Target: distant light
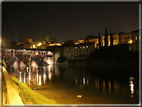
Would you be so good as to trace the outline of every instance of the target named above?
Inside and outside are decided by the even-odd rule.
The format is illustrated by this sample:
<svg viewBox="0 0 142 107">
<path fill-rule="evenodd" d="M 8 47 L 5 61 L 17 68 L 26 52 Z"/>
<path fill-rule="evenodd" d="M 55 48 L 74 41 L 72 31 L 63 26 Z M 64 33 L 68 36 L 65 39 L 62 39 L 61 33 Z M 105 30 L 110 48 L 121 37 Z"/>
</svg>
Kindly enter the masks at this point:
<svg viewBox="0 0 142 107">
<path fill-rule="evenodd" d="M 37 45 L 40 46 L 41 46 L 41 42 Z"/>
<path fill-rule="evenodd" d="M 34 53 L 37 55 L 38 55 L 38 52 Z"/>
<path fill-rule="evenodd" d="M 131 39 L 129 43 L 132 43 L 132 41 Z"/>
<path fill-rule="evenodd" d="M 33 48 L 35 48 L 35 45 L 33 45 Z"/>
<path fill-rule="evenodd" d="M 137 36 L 136 39 L 137 41 Z"/>
</svg>

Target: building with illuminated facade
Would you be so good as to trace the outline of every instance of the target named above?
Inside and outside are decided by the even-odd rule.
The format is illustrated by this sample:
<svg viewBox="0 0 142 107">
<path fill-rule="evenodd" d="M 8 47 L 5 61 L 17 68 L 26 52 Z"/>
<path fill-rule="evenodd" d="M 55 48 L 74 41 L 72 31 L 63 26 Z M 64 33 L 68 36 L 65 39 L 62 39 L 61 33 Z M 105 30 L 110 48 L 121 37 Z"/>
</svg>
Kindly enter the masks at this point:
<svg viewBox="0 0 142 107">
<path fill-rule="evenodd" d="M 31 38 L 27 38 L 29 39 L 26 39 L 27 44 L 28 43 L 32 43 L 32 39 Z"/>
<path fill-rule="evenodd" d="M 132 40 L 131 36 L 131 32 L 127 33 L 119 33 L 119 44 L 131 43 L 129 42 Z"/>
<path fill-rule="evenodd" d="M 68 59 L 75 59 L 76 56 L 81 56 L 90 55 L 91 52 L 96 48 L 97 48 L 97 44 L 95 42 L 93 43 L 84 43 L 76 45 L 72 45 L 63 47 L 63 56 L 67 58 Z"/>
<path fill-rule="evenodd" d="M 52 43 L 50 44 L 57 43 L 57 40 L 55 38 L 51 38 L 48 36 L 45 37 L 45 42 L 48 44 Z"/>
<path fill-rule="evenodd" d="M 115 45 L 119 44 L 119 34 L 115 33 L 113 33 L 113 45 Z M 101 46 L 105 46 L 105 36 L 102 36 L 101 39 L 101 43 L 102 41 Z M 110 46 L 110 34 L 108 34 L 108 46 Z"/>
</svg>

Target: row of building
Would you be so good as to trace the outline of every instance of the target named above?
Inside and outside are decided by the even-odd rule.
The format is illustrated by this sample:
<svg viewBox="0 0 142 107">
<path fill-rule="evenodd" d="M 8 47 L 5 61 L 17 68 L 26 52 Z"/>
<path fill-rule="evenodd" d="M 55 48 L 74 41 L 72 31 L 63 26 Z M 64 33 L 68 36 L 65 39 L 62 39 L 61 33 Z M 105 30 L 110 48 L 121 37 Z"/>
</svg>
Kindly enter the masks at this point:
<svg viewBox="0 0 142 107">
<path fill-rule="evenodd" d="M 97 37 L 93 37 L 95 38 L 91 38 L 83 40 L 78 40 L 77 42 L 74 40 L 67 41 L 62 44 L 62 46 L 54 48 L 54 49 L 57 53 L 55 54 L 59 54 L 54 56 L 58 56 L 55 59 L 59 57 L 59 56 L 63 56 L 67 58 L 68 59 L 80 59 L 87 58 L 90 53 L 91 53 L 95 50 L 93 49 L 99 49 L 99 38 Z M 129 49 L 130 51 L 139 52 L 139 41 L 140 37 L 139 34 L 139 30 L 137 30 L 127 33 L 123 33 L 123 32 L 116 34 L 118 33 L 114 33 L 113 36 L 113 45 L 116 47 L 122 45 L 120 44 L 125 44 L 129 45 Z M 101 36 L 101 47 L 105 47 L 105 36 Z M 108 34 L 108 48 L 110 45 L 110 34 Z"/>
<path fill-rule="evenodd" d="M 52 38 L 48 38 L 50 37 L 48 36 L 45 37 L 45 41 L 37 42 L 33 42 L 30 38 L 25 41 L 27 42 L 20 42 L 16 45 L 19 45 L 23 44 L 23 48 L 28 49 L 46 49 L 51 51 L 55 53 L 55 59 L 56 61 L 58 57 L 63 56 L 67 58 L 68 59 L 73 59 L 80 58 L 80 56 L 84 56 L 83 59 L 86 56 L 90 55 L 91 52 L 95 49 L 99 49 L 99 37 L 94 36 L 90 35 L 92 36 L 87 35 L 89 36 L 85 38 L 87 39 L 83 39 L 77 40 L 79 41 L 73 40 L 65 41 L 61 43 L 57 43 L 56 39 Z M 130 44 L 130 51 L 138 52 L 139 50 L 139 41 L 140 37 L 139 34 L 139 30 L 135 30 L 127 33 L 122 32 L 118 33 L 113 33 L 113 45 L 116 46 L 122 44 Z M 104 47 L 105 45 L 105 36 L 101 36 L 101 47 Z M 110 35 L 109 33 L 107 37 L 108 41 L 108 48 L 110 45 Z"/>
</svg>

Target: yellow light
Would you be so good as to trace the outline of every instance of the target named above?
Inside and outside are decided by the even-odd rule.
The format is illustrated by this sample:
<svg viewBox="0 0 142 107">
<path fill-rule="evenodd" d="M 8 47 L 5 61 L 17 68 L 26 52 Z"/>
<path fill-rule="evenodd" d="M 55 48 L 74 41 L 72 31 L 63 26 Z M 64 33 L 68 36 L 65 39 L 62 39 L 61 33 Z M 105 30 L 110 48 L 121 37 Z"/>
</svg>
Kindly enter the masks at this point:
<svg viewBox="0 0 142 107">
<path fill-rule="evenodd" d="M 35 45 L 33 45 L 33 48 L 35 48 Z"/>
<path fill-rule="evenodd" d="M 38 52 L 34 53 L 37 55 L 38 55 Z"/>
<path fill-rule="evenodd" d="M 131 39 L 129 43 L 132 43 L 132 41 Z"/>
<path fill-rule="evenodd" d="M 137 36 L 136 39 L 137 41 Z"/>
<path fill-rule="evenodd" d="M 41 86 L 42 85 L 41 80 L 41 75 L 39 75 L 39 86 Z"/>
<path fill-rule="evenodd" d="M 40 46 L 41 46 L 41 42 L 37 45 Z"/>
</svg>

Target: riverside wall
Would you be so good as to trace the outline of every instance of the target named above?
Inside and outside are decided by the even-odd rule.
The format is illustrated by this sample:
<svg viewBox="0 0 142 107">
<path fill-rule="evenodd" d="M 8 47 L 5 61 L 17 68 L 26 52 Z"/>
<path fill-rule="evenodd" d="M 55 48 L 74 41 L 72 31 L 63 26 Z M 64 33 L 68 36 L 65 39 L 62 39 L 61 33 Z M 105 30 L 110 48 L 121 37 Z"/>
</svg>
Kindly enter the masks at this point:
<svg viewBox="0 0 142 107">
<path fill-rule="evenodd" d="M 5 68 L 3 66 L 3 75 L 4 77 L 3 78 L 5 82 L 5 86 L 7 89 L 7 94 L 6 92 L 7 96 L 7 103 L 5 104 L 18 106 L 23 106 L 23 103 L 18 93 L 14 87 L 12 85 L 11 81 L 12 81 L 9 74 Z"/>
</svg>

